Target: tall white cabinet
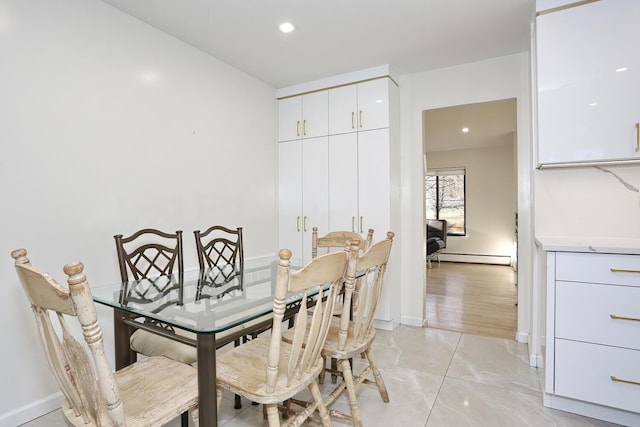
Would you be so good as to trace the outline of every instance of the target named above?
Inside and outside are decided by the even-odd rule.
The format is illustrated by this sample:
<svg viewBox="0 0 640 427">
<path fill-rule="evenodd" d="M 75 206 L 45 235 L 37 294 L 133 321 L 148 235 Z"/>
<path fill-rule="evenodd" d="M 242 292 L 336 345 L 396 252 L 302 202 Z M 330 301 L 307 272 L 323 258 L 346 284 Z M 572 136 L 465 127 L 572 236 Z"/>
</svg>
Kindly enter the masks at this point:
<svg viewBox="0 0 640 427">
<path fill-rule="evenodd" d="M 536 45 L 538 116 L 538 163 L 542 166 L 566 163 L 640 161 L 640 60 L 637 49 L 640 44 L 640 0 L 603 0 L 592 2 L 537 0 Z"/>
<path fill-rule="evenodd" d="M 399 232 L 398 221 L 394 215 L 394 207 L 398 212 L 396 194 L 392 190 L 397 184 L 399 173 L 399 153 L 393 149 L 398 137 L 398 87 L 388 73 L 377 68 L 326 79 L 283 90 L 284 96 L 279 96 L 279 131 L 278 142 L 279 164 L 279 248 L 292 248 L 294 261 L 305 262 L 311 258 L 311 229 L 317 226 L 321 235 L 330 231 L 349 230 L 365 235 L 370 227 L 375 230 L 374 241 L 384 238 L 387 231 Z M 379 327 L 391 329 L 399 322 L 399 295 L 387 285 L 384 289 L 376 319 L 380 321 Z M 391 265 L 387 275 L 387 283 L 394 283 L 394 269 Z"/>
<path fill-rule="evenodd" d="M 325 230 L 329 226 L 328 205 L 329 186 L 328 153 L 328 92 L 322 91 L 304 95 L 291 97 L 279 101 L 279 164 L 279 237 L 280 247 L 291 249 L 296 260 L 300 262 L 308 260 L 311 255 L 311 234 L 313 225 Z"/>
<path fill-rule="evenodd" d="M 370 227 L 380 233 L 390 230 L 390 151 L 390 99 L 394 98 L 392 82 L 387 77 L 329 90 L 329 223 L 331 230 L 349 230 L 365 235 Z"/>
</svg>

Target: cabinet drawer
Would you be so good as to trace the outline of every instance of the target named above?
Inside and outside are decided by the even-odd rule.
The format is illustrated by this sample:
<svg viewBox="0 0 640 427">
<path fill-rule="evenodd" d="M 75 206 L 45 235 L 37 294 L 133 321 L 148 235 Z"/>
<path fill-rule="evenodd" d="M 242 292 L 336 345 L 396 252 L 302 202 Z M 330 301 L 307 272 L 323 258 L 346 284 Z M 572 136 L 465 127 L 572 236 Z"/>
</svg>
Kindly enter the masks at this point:
<svg viewBox="0 0 640 427">
<path fill-rule="evenodd" d="M 581 283 L 558 281 L 556 285 L 556 326 L 555 337 L 623 347 L 640 350 L 640 287 Z M 613 319 L 611 315 L 619 317 Z"/>
<path fill-rule="evenodd" d="M 610 347 L 592 344 L 556 339 L 555 344 L 555 393 L 558 395 L 634 412 L 640 412 L 640 385 L 616 381 L 612 380 L 611 375 L 621 379 L 640 383 L 640 351 Z"/>
<path fill-rule="evenodd" d="M 640 255 L 634 255 L 587 253 L 558 252 L 556 255 L 556 280 L 612 284 L 635 286 L 640 286 Z"/>
</svg>

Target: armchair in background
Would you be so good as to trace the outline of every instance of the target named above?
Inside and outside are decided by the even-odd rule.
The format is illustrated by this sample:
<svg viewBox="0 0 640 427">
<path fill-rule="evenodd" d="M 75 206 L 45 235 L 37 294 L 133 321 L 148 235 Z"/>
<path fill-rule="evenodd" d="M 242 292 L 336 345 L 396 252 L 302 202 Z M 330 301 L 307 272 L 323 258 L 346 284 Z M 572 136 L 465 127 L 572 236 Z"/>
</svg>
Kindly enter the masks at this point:
<svg viewBox="0 0 640 427">
<path fill-rule="evenodd" d="M 426 260 L 429 268 L 431 268 L 431 259 L 437 259 L 440 263 L 439 255 L 442 250 L 446 248 L 447 236 L 447 221 L 445 220 L 428 219 L 426 224 L 427 250 Z"/>
</svg>

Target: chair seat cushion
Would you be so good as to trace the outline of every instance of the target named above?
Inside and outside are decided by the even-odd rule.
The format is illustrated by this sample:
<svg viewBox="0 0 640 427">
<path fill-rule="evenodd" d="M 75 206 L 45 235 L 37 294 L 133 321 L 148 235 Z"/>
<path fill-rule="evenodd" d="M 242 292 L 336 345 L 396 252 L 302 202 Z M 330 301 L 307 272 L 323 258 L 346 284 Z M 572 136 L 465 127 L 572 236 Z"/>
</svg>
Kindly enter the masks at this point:
<svg viewBox="0 0 640 427">
<path fill-rule="evenodd" d="M 445 243 L 444 242 L 441 238 L 437 237 L 432 237 L 428 239 L 427 240 L 427 255 L 431 255 L 445 247 Z"/>
<path fill-rule="evenodd" d="M 274 391 L 270 394 L 266 390 L 266 369 L 271 337 L 259 337 L 243 345 L 236 347 L 225 353 L 217 356 L 216 365 L 216 377 L 218 385 L 255 402 L 264 404 L 281 402 L 293 396 L 306 387 L 317 378 L 322 368 L 322 361 L 320 357 L 311 371 L 303 374 L 299 380 L 293 381 L 291 385 L 286 384 L 286 374 L 291 347 L 289 343 L 281 342 L 278 376 Z"/>
<path fill-rule="evenodd" d="M 130 336 L 130 345 L 131 349 L 138 353 L 148 356 L 163 356 L 185 364 L 193 364 L 197 359 L 197 351 L 195 347 L 153 333 L 145 330 L 138 329 Z M 179 334 L 194 339 L 196 338 L 195 334 L 181 330 L 177 330 Z"/>
<path fill-rule="evenodd" d="M 197 348 L 145 330 L 138 329 L 130 336 L 130 346 L 133 351 L 148 356 L 163 356 L 176 361 L 188 364 L 194 364 L 197 360 Z M 258 318 L 216 334 L 217 342 L 226 344 L 226 338 L 241 331 L 254 332 L 262 332 L 262 330 L 269 329 L 271 325 L 261 328 L 257 328 L 260 324 L 267 323 L 272 320 L 272 313 Z M 196 334 L 191 332 L 176 329 L 177 334 L 196 340 Z M 222 345 L 217 345 L 218 349 Z"/>
</svg>

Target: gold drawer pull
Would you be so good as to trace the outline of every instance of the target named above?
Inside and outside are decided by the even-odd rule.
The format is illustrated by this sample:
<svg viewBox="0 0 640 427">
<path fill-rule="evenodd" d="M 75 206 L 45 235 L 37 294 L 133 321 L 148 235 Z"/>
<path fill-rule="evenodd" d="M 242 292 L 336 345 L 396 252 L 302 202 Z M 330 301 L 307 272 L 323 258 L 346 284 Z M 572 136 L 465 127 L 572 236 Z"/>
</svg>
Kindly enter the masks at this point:
<svg viewBox="0 0 640 427">
<path fill-rule="evenodd" d="M 636 134 L 637 138 L 636 143 L 636 147 L 635 151 L 638 152 L 640 152 L 640 123 L 636 123 L 635 128 L 636 126 Z"/>
<path fill-rule="evenodd" d="M 622 272 L 629 273 L 640 273 L 640 270 L 634 269 L 626 269 L 610 268 L 610 271 L 616 273 Z"/>
<path fill-rule="evenodd" d="M 610 378 L 613 381 L 626 383 L 636 385 L 640 385 L 640 382 L 629 380 L 622 379 L 618 378 L 615 376 L 611 375 Z"/>
<path fill-rule="evenodd" d="M 619 316 L 614 314 L 610 314 L 610 317 L 613 319 L 625 320 L 636 321 L 640 321 L 640 318 L 627 317 L 623 316 Z"/>
</svg>

